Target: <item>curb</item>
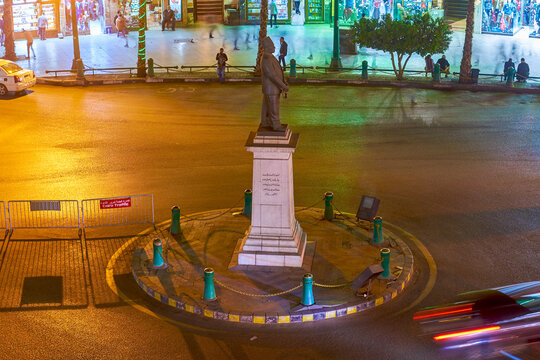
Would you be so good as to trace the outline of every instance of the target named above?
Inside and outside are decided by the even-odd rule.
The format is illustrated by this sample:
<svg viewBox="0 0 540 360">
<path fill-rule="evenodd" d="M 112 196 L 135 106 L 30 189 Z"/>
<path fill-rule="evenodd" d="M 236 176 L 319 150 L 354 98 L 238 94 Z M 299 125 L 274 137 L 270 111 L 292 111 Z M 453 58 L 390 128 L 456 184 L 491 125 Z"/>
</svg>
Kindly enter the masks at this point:
<svg viewBox="0 0 540 360">
<path fill-rule="evenodd" d="M 530 94 L 540 94 L 540 87 L 530 88 L 522 88 L 488 85 L 474 85 L 451 83 L 411 82 L 410 81 L 402 82 L 391 80 L 355 80 L 333 79 L 288 78 L 289 83 L 293 84 L 316 85 L 342 85 L 349 86 L 372 87 L 412 88 L 445 91 L 453 91 L 462 90 L 474 92 L 490 92 L 507 93 Z M 154 77 L 140 78 L 132 78 L 90 79 L 79 80 L 71 79 L 56 79 L 53 77 L 37 77 L 37 84 L 71 87 L 72 86 L 92 86 L 142 83 L 191 83 L 195 82 L 214 83 L 219 83 L 219 78 L 158 78 Z M 255 77 L 250 78 L 226 78 L 226 83 L 260 83 L 262 79 Z"/>
<path fill-rule="evenodd" d="M 254 324 L 284 324 L 310 322 L 341 317 L 357 313 L 383 304 L 391 300 L 404 291 L 406 285 L 410 282 L 414 268 L 414 260 L 411 249 L 400 239 L 392 237 L 391 239 L 396 243 L 396 247 L 402 252 L 405 258 L 405 263 L 402 271 L 398 278 L 401 281 L 397 281 L 387 288 L 384 295 L 372 300 L 359 303 L 348 303 L 327 311 L 317 310 L 281 314 L 275 313 L 256 314 L 254 313 L 234 313 L 219 311 L 215 311 L 202 307 L 185 303 L 161 293 L 147 286 L 137 275 L 132 265 L 132 274 L 139 287 L 147 294 L 151 297 L 165 305 L 206 318 L 231 322 Z M 165 226 L 170 224 L 170 220 L 161 224 Z"/>
</svg>

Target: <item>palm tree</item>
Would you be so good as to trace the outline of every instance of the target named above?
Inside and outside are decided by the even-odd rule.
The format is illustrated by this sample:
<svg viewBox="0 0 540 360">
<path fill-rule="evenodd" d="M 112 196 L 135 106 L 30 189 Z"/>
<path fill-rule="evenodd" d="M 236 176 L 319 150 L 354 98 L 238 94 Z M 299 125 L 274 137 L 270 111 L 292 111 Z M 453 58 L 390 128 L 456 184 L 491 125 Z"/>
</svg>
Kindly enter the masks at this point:
<svg viewBox="0 0 540 360">
<path fill-rule="evenodd" d="M 472 45 L 473 32 L 474 22 L 474 0 L 468 0 L 467 16 L 466 21 L 465 42 L 464 40 L 463 54 L 460 68 L 460 72 L 459 83 L 470 83 L 471 81 L 470 77 L 471 67 Z"/>
<path fill-rule="evenodd" d="M 267 36 L 267 30 L 268 8 L 268 0 L 261 0 L 260 24 L 259 36 L 258 45 L 258 50 L 255 69 L 255 74 L 260 74 L 261 71 L 260 66 L 260 62 L 262 57 L 263 51 L 263 47 L 262 43 L 263 39 Z"/>
<path fill-rule="evenodd" d="M 13 19 L 13 15 L 12 0 L 4 0 L 4 20 L 5 42 L 5 54 L 4 58 L 10 60 L 16 60 L 15 46 L 14 42 Z"/>
<path fill-rule="evenodd" d="M 139 6 L 138 39 L 138 50 L 137 73 L 137 77 L 146 77 L 146 48 L 145 50 L 146 42 L 145 34 L 146 26 L 146 0 L 140 0 Z"/>
</svg>

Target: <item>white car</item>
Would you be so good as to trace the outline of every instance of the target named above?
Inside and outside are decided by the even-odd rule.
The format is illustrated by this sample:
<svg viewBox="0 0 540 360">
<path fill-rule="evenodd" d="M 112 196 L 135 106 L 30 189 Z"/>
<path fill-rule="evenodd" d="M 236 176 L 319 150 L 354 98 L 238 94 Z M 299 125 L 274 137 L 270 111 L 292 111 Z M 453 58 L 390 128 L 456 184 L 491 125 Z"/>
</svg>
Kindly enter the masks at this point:
<svg viewBox="0 0 540 360">
<path fill-rule="evenodd" d="M 16 93 L 21 92 L 35 85 L 36 83 L 36 76 L 32 70 L 25 70 L 12 61 L 0 59 L 0 96 L 6 96 L 10 91 Z"/>
</svg>

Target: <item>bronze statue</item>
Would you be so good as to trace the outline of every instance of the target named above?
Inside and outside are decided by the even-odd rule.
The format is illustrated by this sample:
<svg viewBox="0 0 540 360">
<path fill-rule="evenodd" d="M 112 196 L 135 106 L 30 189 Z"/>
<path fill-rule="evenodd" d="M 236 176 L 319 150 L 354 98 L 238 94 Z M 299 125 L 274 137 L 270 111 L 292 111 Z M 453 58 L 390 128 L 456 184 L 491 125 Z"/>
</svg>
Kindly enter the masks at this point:
<svg viewBox="0 0 540 360">
<path fill-rule="evenodd" d="M 285 95 L 288 90 L 288 85 L 285 80 L 283 71 L 278 61 L 274 56 L 275 48 L 274 44 L 270 37 L 263 38 L 263 47 L 264 51 L 261 61 L 261 70 L 262 84 L 263 100 L 260 126 L 270 128 L 276 131 L 283 131 L 284 129 L 280 122 L 279 115 L 279 103 L 280 95 L 283 91 Z"/>
</svg>

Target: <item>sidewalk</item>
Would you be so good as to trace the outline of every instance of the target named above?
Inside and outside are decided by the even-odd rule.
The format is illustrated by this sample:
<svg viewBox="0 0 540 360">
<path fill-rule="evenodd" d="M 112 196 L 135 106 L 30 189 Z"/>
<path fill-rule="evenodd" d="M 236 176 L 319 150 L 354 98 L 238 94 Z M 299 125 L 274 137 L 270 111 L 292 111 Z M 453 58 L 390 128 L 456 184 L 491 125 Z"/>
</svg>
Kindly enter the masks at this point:
<svg viewBox="0 0 540 360">
<path fill-rule="evenodd" d="M 373 231 L 356 223 L 350 215 L 341 215 L 332 222 L 323 220 L 323 210 L 312 209 L 297 209 L 296 217 L 307 235 L 307 244 L 302 268 L 258 267 L 237 265 L 235 258 L 241 247 L 241 241 L 250 225 L 250 220 L 237 209 L 232 212 L 212 211 L 181 218 L 182 235 L 173 236 L 168 233 L 169 225 L 155 230 L 151 238 L 160 238 L 163 243 L 163 255 L 168 268 L 157 270 L 152 268 L 154 242 L 150 241 L 134 252 L 132 267 L 134 277 L 138 284 L 148 295 L 173 308 L 209 318 L 234 322 L 269 324 L 315 321 L 348 315 L 382 304 L 398 296 L 411 278 L 413 269 L 413 253 L 401 238 L 384 228 L 384 245 L 372 244 Z M 369 295 L 364 297 L 356 294 L 358 286 L 365 292 L 367 284 L 355 279 L 369 266 L 380 263 L 380 250 L 383 246 L 390 249 L 390 276 L 386 278 L 377 277 L 371 281 Z M 206 267 L 212 268 L 215 272 L 214 278 L 217 301 L 203 300 L 204 287 L 203 275 Z M 315 304 L 307 307 L 300 307 L 303 297 L 302 277 L 307 273 L 313 274 L 313 293 Z"/>
<path fill-rule="evenodd" d="M 246 25 L 242 26 L 222 26 L 216 31 L 214 39 L 209 39 L 206 27 L 180 28 L 175 31 L 147 31 L 146 56 L 155 60 L 156 65 L 213 65 L 219 48 L 224 47 L 231 65 L 251 65 L 255 63 L 257 47 L 258 25 Z M 529 39 L 527 31 L 523 30 L 513 37 L 490 35 L 474 35 L 472 67 L 480 69 L 481 73 L 502 73 L 504 61 L 512 57 L 516 65 L 523 56 L 530 66 L 532 76 L 540 76 L 540 39 Z M 332 44 L 333 30 L 327 23 L 301 26 L 282 25 L 277 28 L 268 28 L 268 34 L 278 46 L 280 36 L 284 36 L 289 45 L 288 61 L 294 58 L 300 66 L 329 66 L 332 55 Z M 92 68 L 135 67 L 137 60 L 137 34 L 133 32 L 129 35 L 129 48 L 124 47 L 124 39 L 117 38 L 116 34 L 102 35 L 80 36 L 80 52 L 85 65 Z M 22 59 L 26 53 L 26 41 L 16 41 L 16 52 L 21 59 L 17 62 L 23 67 L 33 69 L 38 76 L 45 76 L 45 70 L 71 69 L 73 57 L 73 46 L 71 36 L 63 39 L 52 38 L 44 41 L 37 39 L 33 42 L 38 59 Z M 359 67 L 363 60 L 367 60 L 370 67 L 380 69 L 391 69 L 392 65 L 389 54 L 375 50 L 362 48 L 358 55 L 342 55 L 343 67 Z M 454 32 L 452 41 L 446 55 L 451 65 L 451 71 L 459 71 L 464 37 L 464 32 Z M 424 70 L 424 58 L 414 54 L 407 66 L 407 70 Z M 237 41 L 238 51 L 233 50 L 235 38 Z M 4 53 L 4 48 L 0 48 L 0 58 Z M 441 55 L 433 55 L 436 61 Z"/>
</svg>

